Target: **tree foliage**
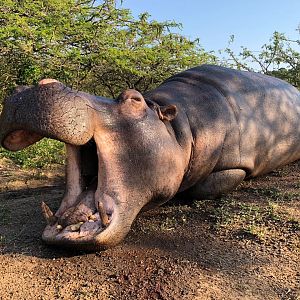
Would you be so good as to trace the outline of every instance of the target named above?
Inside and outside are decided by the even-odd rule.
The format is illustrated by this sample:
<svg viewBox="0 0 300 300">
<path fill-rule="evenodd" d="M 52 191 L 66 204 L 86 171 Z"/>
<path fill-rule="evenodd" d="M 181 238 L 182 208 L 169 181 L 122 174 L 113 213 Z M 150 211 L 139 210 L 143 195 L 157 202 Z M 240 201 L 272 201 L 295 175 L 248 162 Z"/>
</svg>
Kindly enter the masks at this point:
<svg viewBox="0 0 300 300">
<path fill-rule="evenodd" d="M 242 47 L 241 53 L 237 54 L 230 48 L 230 44 L 234 41 L 234 36 L 231 37 L 229 47 L 225 50 L 231 59 L 231 65 L 236 68 L 251 71 L 258 71 L 268 75 L 272 75 L 287 81 L 300 89 L 300 52 L 297 51 L 296 48 L 300 49 L 300 40 L 290 40 L 283 34 L 275 31 L 268 43 L 263 45 L 258 53 L 250 50 L 246 47 Z M 300 26 L 297 31 L 300 33 Z"/>
<path fill-rule="evenodd" d="M 72 87 L 100 95 L 116 97 L 121 90 L 127 88 L 135 88 L 143 92 L 159 84 L 162 80 L 183 69 L 206 62 L 214 61 L 215 57 L 201 48 L 198 40 L 193 41 L 179 34 L 173 32 L 181 26 L 175 22 L 160 22 L 150 19 L 149 14 L 145 13 L 135 19 L 129 10 L 118 6 L 115 0 L 98 1 L 78 0 L 68 0 L 64 1 L 56 0 L 0 0 L 0 62 L 2 71 L 0 75 L 1 99 L 7 94 L 12 87 L 21 84 L 33 84 L 42 78 L 51 77 L 59 80 Z"/>
</svg>

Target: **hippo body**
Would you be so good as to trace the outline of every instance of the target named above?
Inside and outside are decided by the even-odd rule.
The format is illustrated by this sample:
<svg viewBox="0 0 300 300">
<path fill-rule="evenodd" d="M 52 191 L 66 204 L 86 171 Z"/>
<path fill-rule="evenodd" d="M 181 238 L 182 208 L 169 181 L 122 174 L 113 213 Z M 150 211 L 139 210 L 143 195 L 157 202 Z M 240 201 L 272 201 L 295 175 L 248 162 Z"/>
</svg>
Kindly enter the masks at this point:
<svg viewBox="0 0 300 300">
<path fill-rule="evenodd" d="M 181 190 L 189 189 L 195 198 L 214 198 L 231 190 L 245 178 L 258 176 L 300 158 L 300 94 L 297 89 L 284 81 L 276 78 L 256 73 L 234 70 L 222 67 L 210 65 L 203 65 L 180 73 L 168 79 L 160 86 L 144 96 L 161 105 L 174 104 L 178 107 L 178 115 L 172 122 L 179 144 L 187 148 L 192 136 L 192 148 L 189 166 L 181 186 Z"/>
<path fill-rule="evenodd" d="M 158 87 L 143 96 L 135 90 L 126 90 L 115 100 L 90 95 L 82 92 L 74 91 L 55 80 L 44 80 L 37 86 L 20 88 L 6 101 L 0 120 L 0 138 L 2 146 L 13 151 L 22 149 L 46 136 L 66 142 L 66 190 L 59 209 L 54 215 L 44 202 L 42 209 L 48 224 L 43 234 L 43 240 L 50 244 L 89 249 L 104 249 L 117 244 L 125 237 L 138 213 L 164 203 L 179 193 L 187 197 L 200 199 L 217 198 L 233 189 L 244 179 L 266 173 L 280 166 L 300 158 L 300 94 L 297 89 L 283 81 L 269 76 L 208 65 L 203 65 L 180 73 L 169 78 Z"/>
</svg>

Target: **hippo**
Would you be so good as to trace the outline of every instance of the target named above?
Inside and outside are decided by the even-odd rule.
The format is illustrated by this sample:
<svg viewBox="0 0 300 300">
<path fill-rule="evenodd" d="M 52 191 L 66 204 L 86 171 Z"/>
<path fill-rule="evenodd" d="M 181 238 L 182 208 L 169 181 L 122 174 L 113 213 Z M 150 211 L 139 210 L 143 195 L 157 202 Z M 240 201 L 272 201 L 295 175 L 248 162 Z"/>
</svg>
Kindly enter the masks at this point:
<svg viewBox="0 0 300 300">
<path fill-rule="evenodd" d="M 202 65 L 179 73 L 169 78 L 156 88 L 144 94 L 132 89 L 126 90 L 115 100 L 74 90 L 53 79 L 44 79 L 34 86 L 18 87 L 14 93 L 5 100 L 0 120 L 0 140 L 3 147 L 12 151 L 18 151 L 46 137 L 64 142 L 66 146 L 66 189 L 59 208 L 54 214 L 46 204 L 42 202 L 42 211 L 48 223 L 41 237 L 48 244 L 96 251 L 109 248 L 121 242 L 128 233 L 133 222 L 139 213 L 161 205 L 179 194 L 184 199 L 216 199 L 234 189 L 245 179 L 261 175 L 300 158 L 300 93 L 296 88 L 281 80 L 262 74 L 236 70 L 214 65 Z"/>
</svg>

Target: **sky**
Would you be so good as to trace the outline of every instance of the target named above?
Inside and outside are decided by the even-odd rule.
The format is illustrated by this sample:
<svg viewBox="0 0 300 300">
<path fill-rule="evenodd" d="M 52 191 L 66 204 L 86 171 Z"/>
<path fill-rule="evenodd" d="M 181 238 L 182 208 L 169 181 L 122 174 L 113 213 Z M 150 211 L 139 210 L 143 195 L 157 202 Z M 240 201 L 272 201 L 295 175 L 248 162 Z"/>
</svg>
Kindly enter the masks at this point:
<svg viewBox="0 0 300 300">
<path fill-rule="evenodd" d="M 226 48 L 231 35 L 235 35 L 235 41 L 231 48 L 236 52 L 240 50 L 240 46 L 245 46 L 249 49 L 255 51 L 259 51 L 261 46 L 268 42 L 274 31 L 278 31 L 284 33 L 291 39 L 300 39 L 300 35 L 296 30 L 300 22 L 300 0 L 205 0 L 123 0 L 122 7 L 129 8 L 134 16 L 138 16 L 140 13 L 147 12 L 151 13 L 151 18 L 159 21 L 174 20 L 182 24 L 183 27 L 180 33 L 192 39 L 199 38 L 201 44 L 206 51 L 216 51 Z"/>
</svg>

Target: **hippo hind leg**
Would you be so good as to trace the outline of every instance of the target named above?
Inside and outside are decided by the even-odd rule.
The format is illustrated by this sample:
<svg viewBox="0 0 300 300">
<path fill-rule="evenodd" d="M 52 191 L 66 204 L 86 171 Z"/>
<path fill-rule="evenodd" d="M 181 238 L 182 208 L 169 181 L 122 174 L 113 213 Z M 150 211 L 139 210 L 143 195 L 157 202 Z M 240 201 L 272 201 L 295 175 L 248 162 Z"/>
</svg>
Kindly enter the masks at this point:
<svg viewBox="0 0 300 300">
<path fill-rule="evenodd" d="M 241 169 L 231 169 L 212 173 L 203 181 L 197 182 L 189 191 L 189 195 L 197 199 L 215 199 L 232 190 L 243 181 L 246 175 L 245 171 Z"/>
</svg>

